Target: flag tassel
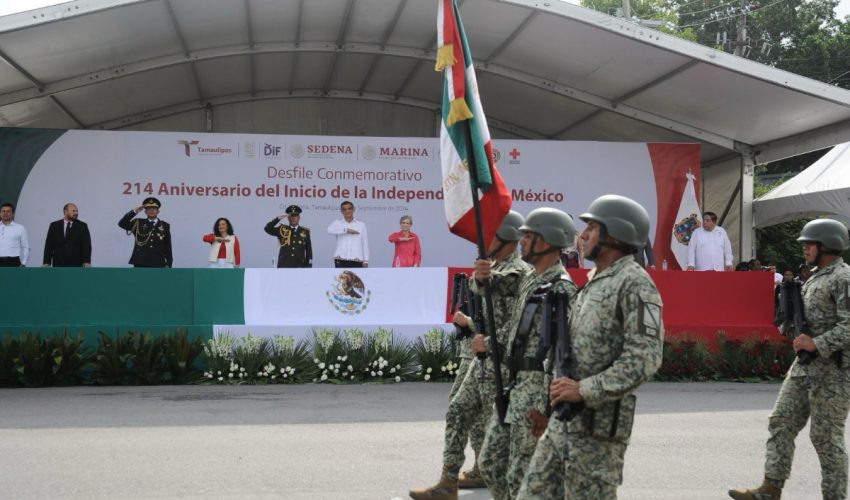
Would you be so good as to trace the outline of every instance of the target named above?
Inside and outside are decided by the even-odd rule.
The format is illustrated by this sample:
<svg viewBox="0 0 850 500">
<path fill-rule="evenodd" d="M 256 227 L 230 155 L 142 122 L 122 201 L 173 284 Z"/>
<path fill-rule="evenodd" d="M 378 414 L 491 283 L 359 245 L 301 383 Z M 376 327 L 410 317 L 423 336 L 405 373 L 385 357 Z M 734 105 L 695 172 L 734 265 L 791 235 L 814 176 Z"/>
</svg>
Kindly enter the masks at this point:
<svg viewBox="0 0 850 500">
<path fill-rule="evenodd" d="M 451 101 L 449 113 L 446 118 L 446 124 L 448 127 L 452 126 L 456 122 L 473 118 L 473 114 L 469 108 L 464 97 L 460 97 L 452 101 Z"/>
<path fill-rule="evenodd" d="M 455 65 L 456 59 L 454 55 L 453 44 L 446 44 L 439 48 L 436 56 L 435 71 L 443 71 L 445 67 Z"/>
</svg>

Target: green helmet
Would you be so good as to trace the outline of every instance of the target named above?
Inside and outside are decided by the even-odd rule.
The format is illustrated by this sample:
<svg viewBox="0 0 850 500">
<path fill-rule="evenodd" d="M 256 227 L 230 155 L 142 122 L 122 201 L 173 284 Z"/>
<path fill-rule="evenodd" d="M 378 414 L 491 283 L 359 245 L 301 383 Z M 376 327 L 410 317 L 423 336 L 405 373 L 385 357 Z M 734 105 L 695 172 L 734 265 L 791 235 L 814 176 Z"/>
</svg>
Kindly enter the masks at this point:
<svg viewBox="0 0 850 500">
<path fill-rule="evenodd" d="M 545 242 L 553 246 L 563 248 L 571 245 L 575 243 L 576 229 L 571 217 L 563 211 L 554 208 L 544 207 L 533 210 L 528 214 L 523 225 L 519 227 L 519 231 L 523 231 L 532 232 L 540 234 Z"/>
<path fill-rule="evenodd" d="M 518 212 L 511 210 L 506 215 L 496 233 L 496 234 L 501 240 L 508 241 L 517 241 L 522 238 L 519 228 L 523 225 L 524 221 L 523 216 Z"/>
<path fill-rule="evenodd" d="M 797 240 L 799 242 L 819 242 L 831 250 L 844 250 L 850 247 L 850 239 L 847 228 L 841 222 L 831 219 L 822 218 L 811 221 L 806 224 L 801 231 L 800 236 Z"/>
<path fill-rule="evenodd" d="M 608 235 L 635 249 L 643 248 L 647 240 L 650 222 L 647 211 L 639 204 L 630 198 L 608 194 L 600 197 L 593 201 L 585 213 L 581 214 L 580 218 L 585 222 L 594 221 L 604 226 Z"/>
</svg>

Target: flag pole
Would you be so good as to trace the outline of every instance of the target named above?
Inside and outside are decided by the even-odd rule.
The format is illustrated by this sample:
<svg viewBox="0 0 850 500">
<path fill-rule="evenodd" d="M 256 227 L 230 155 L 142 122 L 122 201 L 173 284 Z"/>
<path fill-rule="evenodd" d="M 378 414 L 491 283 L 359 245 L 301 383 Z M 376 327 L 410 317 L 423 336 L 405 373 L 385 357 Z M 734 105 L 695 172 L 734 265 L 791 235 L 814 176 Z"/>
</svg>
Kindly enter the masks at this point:
<svg viewBox="0 0 850 500">
<path fill-rule="evenodd" d="M 502 353 L 496 333 L 497 329 L 495 322 L 491 284 L 489 279 L 484 281 L 484 296 L 486 307 L 486 312 L 484 329 L 485 335 L 489 333 L 492 360 L 494 367 L 495 389 L 496 389 L 495 404 L 500 424 L 504 425 L 508 404 L 508 399 L 504 391 L 504 387 L 501 368 L 502 364 Z M 470 182 L 477 241 L 478 259 L 488 259 L 483 235 L 482 218 L 478 194 L 478 184 L 477 165 L 471 136 L 472 130 L 468 120 L 464 123 L 468 129 L 468 133 L 464 134 L 466 138 L 467 164 L 471 182 Z"/>
</svg>

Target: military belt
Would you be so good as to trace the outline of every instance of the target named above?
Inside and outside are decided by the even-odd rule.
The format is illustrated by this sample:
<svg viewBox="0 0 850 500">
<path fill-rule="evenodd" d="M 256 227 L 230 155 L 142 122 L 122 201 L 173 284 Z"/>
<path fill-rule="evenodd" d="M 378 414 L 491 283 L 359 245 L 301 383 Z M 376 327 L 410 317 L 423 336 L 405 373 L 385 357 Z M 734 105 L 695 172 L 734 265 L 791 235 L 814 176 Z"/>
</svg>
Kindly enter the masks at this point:
<svg viewBox="0 0 850 500">
<path fill-rule="evenodd" d="M 528 357 L 518 358 L 511 356 L 508 359 L 508 366 L 510 366 L 512 371 L 533 371 L 544 372 L 544 365 L 542 360 L 539 360 L 533 357 Z"/>
</svg>

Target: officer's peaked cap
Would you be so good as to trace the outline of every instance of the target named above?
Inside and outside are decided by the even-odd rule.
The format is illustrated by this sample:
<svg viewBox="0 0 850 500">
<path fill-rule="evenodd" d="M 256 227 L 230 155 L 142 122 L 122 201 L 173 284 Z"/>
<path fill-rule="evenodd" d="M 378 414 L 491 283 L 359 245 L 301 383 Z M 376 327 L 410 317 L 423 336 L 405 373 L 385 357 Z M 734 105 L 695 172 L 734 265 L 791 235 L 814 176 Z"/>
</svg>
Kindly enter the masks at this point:
<svg viewBox="0 0 850 500">
<path fill-rule="evenodd" d="M 299 206 L 295 205 L 291 205 L 286 208 L 285 213 L 289 215 L 299 215 L 302 213 L 302 209 Z"/>
<path fill-rule="evenodd" d="M 147 197 L 149 198 L 145 198 L 142 204 L 143 208 L 158 208 L 162 207 L 160 202 L 157 198 L 153 197 Z"/>
</svg>

